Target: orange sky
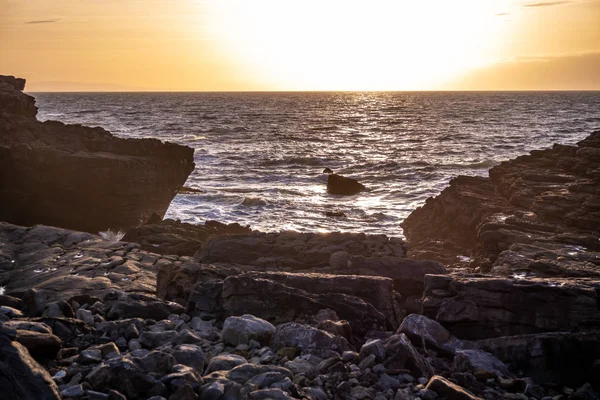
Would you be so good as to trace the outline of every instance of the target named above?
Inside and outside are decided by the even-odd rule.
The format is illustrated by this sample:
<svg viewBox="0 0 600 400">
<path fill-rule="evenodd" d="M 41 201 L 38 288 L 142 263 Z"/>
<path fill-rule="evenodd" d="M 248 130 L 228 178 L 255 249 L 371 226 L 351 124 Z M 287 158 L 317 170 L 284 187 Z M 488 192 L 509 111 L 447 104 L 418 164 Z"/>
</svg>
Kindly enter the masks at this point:
<svg viewBox="0 0 600 400">
<path fill-rule="evenodd" d="M 211 90 L 516 90 L 574 89 L 600 90 L 600 0 L 547 1 L 479 0 L 187 0 L 0 0 L 0 73 L 28 78 L 27 91 L 80 90 Z"/>
</svg>

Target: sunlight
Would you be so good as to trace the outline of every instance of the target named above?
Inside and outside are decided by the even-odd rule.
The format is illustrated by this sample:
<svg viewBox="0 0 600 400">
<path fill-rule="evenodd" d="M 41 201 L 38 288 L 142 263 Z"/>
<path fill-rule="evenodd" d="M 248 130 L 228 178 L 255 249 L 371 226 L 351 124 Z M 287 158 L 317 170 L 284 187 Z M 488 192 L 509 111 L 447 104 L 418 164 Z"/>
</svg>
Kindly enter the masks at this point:
<svg viewBox="0 0 600 400">
<path fill-rule="evenodd" d="M 489 63 L 497 44 L 502 40 L 502 20 L 494 16 L 499 3 L 468 0 L 424 2 L 372 0 L 368 2 L 332 0 L 328 1 L 221 0 L 208 3 L 215 22 L 209 29 L 224 43 L 231 59 L 245 69 L 251 69 L 265 85 L 294 90 L 377 90 L 428 89 L 468 69 Z"/>
</svg>

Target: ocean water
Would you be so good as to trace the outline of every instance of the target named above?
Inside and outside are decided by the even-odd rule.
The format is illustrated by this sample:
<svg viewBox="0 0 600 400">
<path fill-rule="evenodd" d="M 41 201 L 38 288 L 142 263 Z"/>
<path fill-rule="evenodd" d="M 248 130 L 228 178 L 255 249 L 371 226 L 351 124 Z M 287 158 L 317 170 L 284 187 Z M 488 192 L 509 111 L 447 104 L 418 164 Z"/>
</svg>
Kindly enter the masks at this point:
<svg viewBox="0 0 600 400">
<path fill-rule="evenodd" d="M 199 224 L 209 219 L 246 224 L 264 231 L 291 230 L 306 231 L 350 231 L 401 236 L 400 222 L 429 197 L 441 193 L 452 177 L 460 174 L 487 176 L 488 169 L 500 162 L 555 143 L 573 144 L 600 127 L 600 92 L 339 92 L 309 93 L 35 93 L 40 118 L 103 127 L 120 137 L 151 137 L 186 145 L 195 148 L 196 169 L 185 184 L 203 192 L 177 195 L 166 216 Z M 327 176 L 321 172 L 326 166 L 343 175 L 355 178 L 367 186 L 369 191 L 348 197 L 328 195 L 326 191 Z M 342 211 L 344 217 L 326 217 L 327 211 Z"/>
</svg>

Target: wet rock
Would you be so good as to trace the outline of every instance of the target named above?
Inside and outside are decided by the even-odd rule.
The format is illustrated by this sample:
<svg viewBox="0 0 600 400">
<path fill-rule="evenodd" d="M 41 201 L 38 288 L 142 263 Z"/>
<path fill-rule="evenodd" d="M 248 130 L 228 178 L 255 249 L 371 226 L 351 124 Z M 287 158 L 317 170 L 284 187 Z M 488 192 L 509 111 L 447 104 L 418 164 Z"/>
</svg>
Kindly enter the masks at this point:
<svg viewBox="0 0 600 400">
<path fill-rule="evenodd" d="M 329 194 L 340 195 L 353 195 L 365 190 L 367 190 L 365 186 L 354 179 L 331 173 L 328 177 L 327 186 L 327 191 Z"/>
<path fill-rule="evenodd" d="M 4 173 L 0 193 L 4 205 L 0 210 L 0 220 L 27 226 L 44 224 L 91 232 L 137 226 L 155 212 L 163 216 L 172 199 L 194 168 L 193 149 L 155 139 L 127 139 L 115 137 L 101 127 L 91 128 L 78 125 L 68 125 L 53 121 L 40 122 L 36 119 L 35 100 L 12 86 L 0 85 L 0 151 L 1 168 Z"/>
<path fill-rule="evenodd" d="M 251 340 L 255 340 L 263 345 L 268 344 L 272 336 L 275 331 L 275 327 L 270 323 L 262 319 L 254 317 L 255 316 L 247 314 L 240 317 L 228 317 L 223 324 L 222 338 L 224 342 L 235 346 L 242 344 L 248 344 Z"/>
<path fill-rule="evenodd" d="M 480 398 L 474 395 L 465 389 L 455 384 L 440 376 L 435 375 L 431 378 L 428 383 L 426 387 L 428 389 L 435 392 L 440 396 L 448 399 L 449 400 L 481 400 Z"/>
</svg>

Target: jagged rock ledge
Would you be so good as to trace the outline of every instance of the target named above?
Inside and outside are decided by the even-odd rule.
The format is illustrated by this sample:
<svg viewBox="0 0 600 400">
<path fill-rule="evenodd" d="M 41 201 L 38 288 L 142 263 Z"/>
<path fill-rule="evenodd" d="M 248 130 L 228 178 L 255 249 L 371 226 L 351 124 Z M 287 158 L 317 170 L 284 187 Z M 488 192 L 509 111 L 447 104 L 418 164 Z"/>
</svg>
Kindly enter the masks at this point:
<svg viewBox="0 0 600 400">
<path fill-rule="evenodd" d="M 484 270 L 503 275 L 521 274 L 545 277 L 600 277 L 600 131 L 596 131 L 575 146 L 555 145 L 550 149 L 533 151 L 529 154 L 500 164 L 489 171 L 489 178 L 460 176 L 452 180 L 449 186 L 437 197 L 428 199 L 424 205 L 413 212 L 402 224 L 410 248 L 409 255 L 414 258 L 438 260 L 447 265 L 480 267 Z"/>
<path fill-rule="evenodd" d="M 0 76 L 0 197 L 2 204 L 0 208 L 0 220 L 27 226 L 43 224 L 96 233 L 109 229 L 124 229 L 139 225 L 156 213 L 163 216 L 171 201 L 194 168 L 193 149 L 153 139 L 120 139 L 100 127 L 92 128 L 79 125 L 67 125 L 54 121 L 41 122 L 36 119 L 37 109 L 33 98 L 22 93 L 26 81 L 9 76 Z"/>
</svg>

